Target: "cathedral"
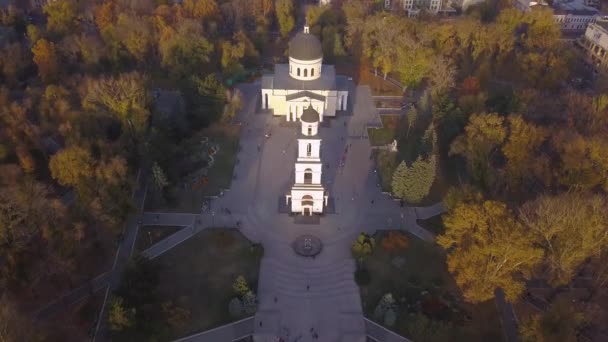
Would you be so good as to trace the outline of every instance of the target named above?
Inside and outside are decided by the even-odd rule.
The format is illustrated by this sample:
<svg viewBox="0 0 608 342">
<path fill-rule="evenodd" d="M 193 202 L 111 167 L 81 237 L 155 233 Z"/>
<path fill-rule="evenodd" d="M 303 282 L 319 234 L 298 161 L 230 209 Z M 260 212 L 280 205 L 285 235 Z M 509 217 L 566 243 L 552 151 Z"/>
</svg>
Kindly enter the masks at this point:
<svg viewBox="0 0 608 342">
<path fill-rule="evenodd" d="M 285 116 L 287 121 L 300 121 L 300 130 L 298 138 L 298 153 L 295 165 L 295 180 L 290 192 L 286 197 L 286 202 L 292 213 L 304 215 L 321 214 L 328 203 L 328 197 L 322 183 L 321 139 L 318 135 L 319 126 L 325 117 L 335 117 L 337 111 L 346 110 L 348 101 L 348 81 L 346 77 L 336 76 L 334 66 L 322 64 L 323 56 L 321 43 L 315 36 L 309 33 L 309 27 L 305 26 L 303 32 L 298 33 L 289 43 L 289 64 L 275 64 L 274 75 L 263 76 L 261 93 L 262 109 L 271 110 L 274 116 Z"/>
<path fill-rule="evenodd" d="M 317 37 L 309 33 L 309 27 L 305 26 L 303 32 L 299 32 L 289 43 L 289 64 L 275 64 L 274 74 L 262 76 L 261 103 L 262 109 L 271 110 L 275 116 L 285 116 L 287 121 L 295 121 L 300 118 L 306 108 L 311 107 L 320 114 L 320 122 L 326 117 L 335 117 L 337 111 L 346 110 L 348 98 L 348 78 L 337 76 L 333 65 L 323 65 L 323 54 L 321 44 Z"/>
</svg>

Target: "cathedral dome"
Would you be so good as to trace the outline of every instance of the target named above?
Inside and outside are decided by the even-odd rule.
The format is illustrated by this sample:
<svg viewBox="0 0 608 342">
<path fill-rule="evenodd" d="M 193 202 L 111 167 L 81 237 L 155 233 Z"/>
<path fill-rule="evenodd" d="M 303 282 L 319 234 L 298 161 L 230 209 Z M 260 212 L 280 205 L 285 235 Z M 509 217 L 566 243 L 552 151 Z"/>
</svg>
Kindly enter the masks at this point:
<svg viewBox="0 0 608 342">
<path fill-rule="evenodd" d="M 318 122 L 320 117 L 318 112 L 310 106 L 308 108 L 304 109 L 301 116 L 300 115 L 300 120 L 303 122 L 310 123 L 314 123 Z"/>
<path fill-rule="evenodd" d="M 308 61 L 317 60 L 323 57 L 322 47 L 320 41 L 316 36 L 305 31 L 297 34 L 289 43 L 289 57 L 295 59 L 304 61 Z"/>
</svg>

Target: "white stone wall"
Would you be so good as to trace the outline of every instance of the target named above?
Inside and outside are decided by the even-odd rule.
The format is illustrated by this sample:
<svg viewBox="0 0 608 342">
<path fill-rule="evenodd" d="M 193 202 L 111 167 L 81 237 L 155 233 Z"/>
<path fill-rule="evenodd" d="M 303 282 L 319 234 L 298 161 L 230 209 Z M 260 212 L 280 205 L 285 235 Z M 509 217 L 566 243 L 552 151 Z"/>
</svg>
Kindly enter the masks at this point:
<svg viewBox="0 0 608 342">
<path fill-rule="evenodd" d="M 295 163 L 295 184 L 305 184 L 305 173 L 308 172 L 312 173 L 312 180 L 309 184 L 321 184 L 322 174 L 322 163 Z"/>
<path fill-rule="evenodd" d="M 313 200 L 313 206 L 312 211 L 315 213 L 322 213 L 324 206 L 324 190 L 322 187 L 318 189 L 309 189 L 304 190 L 302 189 L 291 189 L 291 204 L 292 212 L 296 212 L 298 213 L 302 212 L 302 207 L 301 203 L 303 197 L 307 195 L 312 196 Z"/>
<path fill-rule="evenodd" d="M 301 128 L 301 132 L 303 135 L 310 136 L 315 136 L 318 132 L 318 123 L 310 123 L 302 122 Z M 309 128 L 310 130 L 310 135 L 309 132 Z"/>
<path fill-rule="evenodd" d="M 320 161 L 320 151 L 321 139 L 298 139 L 298 161 Z"/>
<path fill-rule="evenodd" d="M 308 61 L 300 60 L 290 57 L 289 60 L 289 75 L 295 79 L 302 80 L 314 80 L 320 78 L 321 74 L 322 66 L 322 57 L 316 60 Z"/>
</svg>

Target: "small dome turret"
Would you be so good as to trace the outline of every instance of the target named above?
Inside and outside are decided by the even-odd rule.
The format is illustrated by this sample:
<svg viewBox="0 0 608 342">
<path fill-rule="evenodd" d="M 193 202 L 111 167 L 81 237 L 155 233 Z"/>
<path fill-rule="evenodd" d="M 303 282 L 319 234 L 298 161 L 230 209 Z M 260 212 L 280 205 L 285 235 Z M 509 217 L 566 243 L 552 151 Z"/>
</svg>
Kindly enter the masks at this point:
<svg viewBox="0 0 608 342">
<path fill-rule="evenodd" d="M 320 117 L 318 112 L 310 106 L 303 110 L 302 116 L 301 114 L 300 119 L 303 122 L 310 123 L 314 123 L 318 122 Z"/>
</svg>

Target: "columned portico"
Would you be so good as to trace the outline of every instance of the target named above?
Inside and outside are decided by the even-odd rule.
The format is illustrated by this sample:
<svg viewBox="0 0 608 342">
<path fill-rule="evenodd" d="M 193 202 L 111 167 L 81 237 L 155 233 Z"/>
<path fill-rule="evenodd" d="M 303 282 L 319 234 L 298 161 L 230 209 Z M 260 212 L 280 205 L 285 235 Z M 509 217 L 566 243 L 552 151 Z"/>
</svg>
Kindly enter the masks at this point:
<svg viewBox="0 0 608 342">
<path fill-rule="evenodd" d="M 326 117 L 335 117 L 337 111 L 347 110 L 348 86 L 348 79 L 343 76 L 336 76 L 334 65 L 323 65 L 323 55 L 320 41 L 305 27 L 304 31 L 297 34 L 289 43 L 289 64 L 275 64 L 274 74 L 262 76 L 261 99 L 261 109 L 272 110 L 274 116 L 285 116 L 287 121 L 296 121 L 306 108 L 310 106 L 320 114 L 320 122 Z"/>
</svg>

